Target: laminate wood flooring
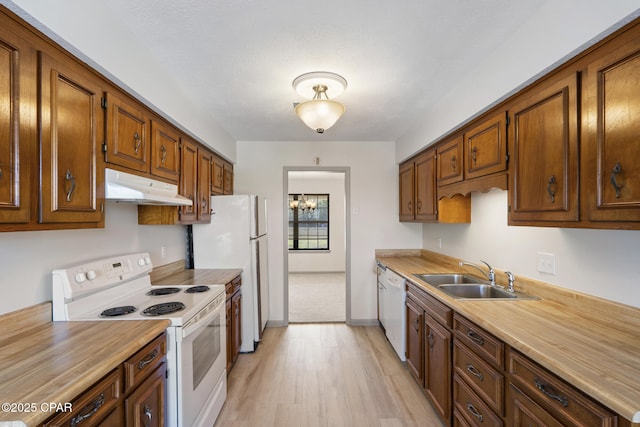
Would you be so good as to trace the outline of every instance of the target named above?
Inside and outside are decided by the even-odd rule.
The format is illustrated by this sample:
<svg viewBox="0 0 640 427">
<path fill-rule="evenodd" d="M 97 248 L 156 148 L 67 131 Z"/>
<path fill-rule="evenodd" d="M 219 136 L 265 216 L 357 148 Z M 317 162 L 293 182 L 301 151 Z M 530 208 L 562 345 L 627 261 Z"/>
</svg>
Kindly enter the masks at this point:
<svg viewBox="0 0 640 427">
<path fill-rule="evenodd" d="M 298 427 L 377 426 L 384 427 L 407 426 L 442 426 L 419 386 L 396 355 L 379 327 L 351 327 L 341 323 L 290 325 L 284 328 L 267 328 L 256 353 L 240 355 L 228 378 L 228 396 L 215 427 L 239 426 L 248 427 Z"/>
</svg>

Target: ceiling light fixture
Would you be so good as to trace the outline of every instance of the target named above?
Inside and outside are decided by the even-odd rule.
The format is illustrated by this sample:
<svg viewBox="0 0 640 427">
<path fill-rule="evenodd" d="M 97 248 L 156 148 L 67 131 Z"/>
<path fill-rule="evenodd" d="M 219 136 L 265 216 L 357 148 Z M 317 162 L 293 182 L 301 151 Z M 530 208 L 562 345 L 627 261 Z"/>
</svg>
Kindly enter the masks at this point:
<svg viewBox="0 0 640 427">
<path fill-rule="evenodd" d="M 345 108 L 343 104 L 329 99 L 328 94 L 334 97 L 339 96 L 347 86 L 347 82 L 343 77 L 331 72 L 311 72 L 299 76 L 293 80 L 292 84 L 297 93 L 312 100 L 294 104 L 295 111 L 299 118 L 309 127 L 319 133 L 324 133 L 324 131 L 334 125 L 344 112 Z"/>
</svg>

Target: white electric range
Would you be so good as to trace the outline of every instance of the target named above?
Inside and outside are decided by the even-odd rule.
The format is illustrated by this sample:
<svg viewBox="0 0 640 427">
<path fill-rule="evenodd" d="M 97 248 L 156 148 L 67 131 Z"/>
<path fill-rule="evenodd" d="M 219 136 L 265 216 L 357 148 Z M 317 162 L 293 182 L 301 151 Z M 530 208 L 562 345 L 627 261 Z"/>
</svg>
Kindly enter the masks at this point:
<svg viewBox="0 0 640 427">
<path fill-rule="evenodd" d="M 152 286 L 149 274 L 153 267 L 148 253 L 134 253 L 90 261 L 53 271 L 53 321 L 95 321 L 169 319 L 171 324 L 167 331 L 167 409 L 166 426 L 173 427 L 212 426 L 216 419 L 226 398 L 226 336 L 225 285 L 191 286 Z"/>
</svg>

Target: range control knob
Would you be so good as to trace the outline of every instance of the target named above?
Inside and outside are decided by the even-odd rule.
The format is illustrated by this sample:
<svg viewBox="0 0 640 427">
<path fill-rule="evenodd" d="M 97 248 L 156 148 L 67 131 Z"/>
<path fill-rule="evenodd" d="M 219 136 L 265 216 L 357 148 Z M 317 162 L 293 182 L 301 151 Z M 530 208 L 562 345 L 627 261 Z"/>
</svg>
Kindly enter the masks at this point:
<svg viewBox="0 0 640 427">
<path fill-rule="evenodd" d="M 140 266 L 144 266 L 145 264 L 145 258 L 139 258 L 138 261 L 138 265 Z"/>
<path fill-rule="evenodd" d="M 146 265 L 150 265 L 151 264 L 151 260 L 150 257 L 146 257 L 144 258 L 145 262 Z"/>
<path fill-rule="evenodd" d="M 87 279 L 92 280 L 94 280 L 97 276 L 96 272 L 93 270 L 89 270 L 86 274 Z"/>
<path fill-rule="evenodd" d="M 74 277 L 76 282 L 78 283 L 82 283 L 86 280 L 86 276 L 84 272 L 77 272 Z"/>
</svg>

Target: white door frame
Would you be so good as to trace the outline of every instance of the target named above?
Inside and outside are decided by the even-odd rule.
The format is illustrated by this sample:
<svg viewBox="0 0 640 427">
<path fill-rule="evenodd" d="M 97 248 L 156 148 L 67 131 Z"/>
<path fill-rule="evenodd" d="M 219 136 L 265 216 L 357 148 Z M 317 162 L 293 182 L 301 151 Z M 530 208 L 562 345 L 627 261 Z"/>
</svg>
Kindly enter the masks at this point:
<svg viewBox="0 0 640 427">
<path fill-rule="evenodd" d="M 288 186 L 289 172 L 318 171 L 344 173 L 345 197 L 345 207 L 344 211 L 345 217 L 345 276 L 346 284 L 345 288 L 346 296 L 345 300 L 346 306 L 345 320 L 347 325 L 351 324 L 351 266 L 350 215 L 350 167 L 330 167 L 326 166 L 304 167 L 293 167 L 285 166 L 283 169 L 283 200 L 285 201 L 283 208 L 283 253 L 284 275 L 284 320 L 283 322 L 286 327 L 289 323 L 289 283 L 288 260 L 288 198 L 289 190 Z"/>
</svg>

